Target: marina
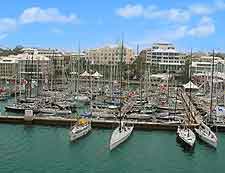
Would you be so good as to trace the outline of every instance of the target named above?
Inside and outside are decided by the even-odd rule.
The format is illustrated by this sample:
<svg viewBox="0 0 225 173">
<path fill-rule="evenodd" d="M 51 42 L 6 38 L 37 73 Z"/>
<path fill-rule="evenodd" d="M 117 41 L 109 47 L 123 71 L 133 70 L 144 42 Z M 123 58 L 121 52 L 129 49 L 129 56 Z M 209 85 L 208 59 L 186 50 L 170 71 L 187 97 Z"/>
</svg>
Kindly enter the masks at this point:
<svg viewBox="0 0 225 173">
<path fill-rule="evenodd" d="M 69 61 L 72 65 L 69 78 L 65 77 L 64 65 L 62 66 L 61 79 L 55 79 L 53 74 L 50 75 L 50 79 L 39 80 L 38 70 L 37 73 L 20 74 L 16 75 L 10 88 L 14 88 L 14 93 L 5 98 L 5 91 L 7 91 L 7 79 L 2 82 L 3 88 L 2 102 L 1 110 L 0 123 L 6 123 L 32 125 L 59 126 L 70 127 L 68 134 L 71 142 L 86 139 L 78 139 L 85 136 L 88 138 L 91 131 L 96 128 L 100 128 L 114 129 L 111 135 L 110 142 L 108 148 L 112 152 L 128 141 L 130 137 L 135 130 L 142 130 L 151 131 L 156 130 L 173 131 L 177 132 L 177 137 L 186 145 L 193 148 L 196 140 L 195 133 L 202 141 L 216 149 L 218 141 L 216 134 L 211 130 L 220 131 L 225 131 L 225 111 L 221 112 L 223 105 L 214 105 L 213 97 L 222 98 L 219 94 L 218 89 L 223 90 L 223 88 L 214 87 L 214 72 L 213 67 L 211 73 L 211 79 L 203 82 L 212 85 L 204 87 L 204 92 L 200 88 L 201 84 L 197 86 L 193 82 L 192 74 L 190 71 L 189 80 L 186 84 L 179 84 L 175 78 L 175 74 L 169 71 L 163 74 L 156 74 L 144 73 L 149 71 L 148 67 L 143 68 L 142 74 L 136 84 L 132 85 L 129 79 L 124 80 L 122 63 L 124 56 L 123 40 L 121 46 L 119 46 L 120 55 L 120 63 L 118 64 L 116 74 L 113 73 L 114 66 L 110 66 L 109 74 L 93 67 L 89 64 L 81 68 L 80 63 L 80 52 L 76 61 Z M 214 54 L 213 56 L 213 65 L 214 63 Z M 29 58 L 33 58 L 33 55 Z"/>
</svg>

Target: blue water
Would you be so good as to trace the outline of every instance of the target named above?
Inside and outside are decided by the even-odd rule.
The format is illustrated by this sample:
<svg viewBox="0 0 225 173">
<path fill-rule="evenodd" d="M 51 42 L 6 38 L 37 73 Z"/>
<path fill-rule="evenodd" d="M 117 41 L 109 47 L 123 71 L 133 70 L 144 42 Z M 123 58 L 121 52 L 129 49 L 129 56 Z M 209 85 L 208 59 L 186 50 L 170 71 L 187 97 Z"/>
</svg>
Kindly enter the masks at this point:
<svg viewBox="0 0 225 173">
<path fill-rule="evenodd" d="M 69 142 L 68 134 L 69 130 L 65 128 L 48 127 L 40 126 L 8 125 L 0 124 L 0 173 L 47 173 L 51 172 L 58 173 L 84 173 L 89 172 L 106 173 L 140 173 L 144 172 L 149 173 L 160 173 L 164 172 L 173 173 L 201 173 L 223 172 L 224 168 L 225 154 L 225 135 L 222 133 L 218 133 L 219 143 L 217 150 L 215 150 L 198 141 L 193 151 L 184 151 L 182 147 L 176 141 L 176 136 L 175 132 L 169 132 L 153 131 L 149 132 L 139 131 L 134 131 L 130 139 L 116 149 L 110 152 L 108 148 L 109 138 L 113 130 L 93 130 L 91 134 L 74 143 Z"/>
</svg>

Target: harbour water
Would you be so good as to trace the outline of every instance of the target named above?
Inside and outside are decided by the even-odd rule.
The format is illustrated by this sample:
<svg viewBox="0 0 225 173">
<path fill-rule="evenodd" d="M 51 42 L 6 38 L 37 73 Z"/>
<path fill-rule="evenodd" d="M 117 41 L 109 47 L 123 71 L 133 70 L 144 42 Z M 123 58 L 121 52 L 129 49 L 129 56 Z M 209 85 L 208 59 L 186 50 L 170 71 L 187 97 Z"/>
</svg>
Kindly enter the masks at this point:
<svg viewBox="0 0 225 173">
<path fill-rule="evenodd" d="M 94 129 L 89 135 L 74 143 L 69 142 L 68 134 L 69 130 L 65 128 L 50 127 L 42 126 L 8 125 L 0 124 L 0 134 L 1 138 L 0 143 L 0 172 L 9 173 L 47 173 L 51 172 L 58 173 L 84 173 L 88 172 L 109 173 L 135 173 L 139 172 L 158 173 L 166 172 L 181 173 L 201 173 L 223 172 L 225 156 L 225 134 L 218 133 L 219 144 L 217 150 L 211 148 L 202 143 L 198 140 L 193 151 L 185 151 L 176 141 L 176 136 L 175 132 L 156 131 L 135 131 L 129 140 L 111 152 L 108 147 L 109 140 L 112 130 Z"/>
</svg>

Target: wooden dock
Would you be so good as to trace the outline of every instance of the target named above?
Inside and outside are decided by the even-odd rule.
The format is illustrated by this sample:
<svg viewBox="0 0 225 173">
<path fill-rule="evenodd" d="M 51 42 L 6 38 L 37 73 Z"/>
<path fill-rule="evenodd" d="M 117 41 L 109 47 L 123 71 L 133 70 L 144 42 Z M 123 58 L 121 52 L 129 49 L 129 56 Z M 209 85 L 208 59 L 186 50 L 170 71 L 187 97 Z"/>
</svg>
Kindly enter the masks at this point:
<svg viewBox="0 0 225 173">
<path fill-rule="evenodd" d="M 56 126 L 69 127 L 74 124 L 77 120 L 76 119 L 72 119 L 56 117 L 34 117 L 33 120 L 29 121 L 25 120 L 23 116 L 0 116 L 0 123 L 17 124 L 24 124 L 37 125 Z M 135 128 L 135 129 L 144 130 L 171 130 L 175 131 L 180 124 L 172 122 L 166 122 L 162 123 L 156 122 L 136 121 L 132 120 L 127 120 L 128 125 L 129 124 L 134 124 Z M 114 128 L 118 126 L 118 120 L 93 119 L 95 118 L 91 119 L 93 128 Z M 193 124 L 192 125 L 188 125 L 192 128 L 196 127 L 198 125 Z"/>
</svg>

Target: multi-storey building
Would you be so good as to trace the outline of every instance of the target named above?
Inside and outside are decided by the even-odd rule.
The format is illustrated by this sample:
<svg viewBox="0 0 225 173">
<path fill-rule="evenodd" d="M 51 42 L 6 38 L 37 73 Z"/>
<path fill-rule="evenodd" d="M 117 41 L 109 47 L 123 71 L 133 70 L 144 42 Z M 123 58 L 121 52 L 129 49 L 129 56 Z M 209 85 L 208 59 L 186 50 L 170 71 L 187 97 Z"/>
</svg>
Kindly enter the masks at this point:
<svg viewBox="0 0 225 173">
<path fill-rule="evenodd" d="M 154 43 L 151 49 L 147 49 L 146 58 L 146 62 L 153 65 L 157 66 L 160 71 L 168 71 L 166 70 L 174 71 L 178 71 L 184 69 L 185 65 L 185 58 L 186 56 L 182 53 L 178 52 L 173 44 L 167 43 Z"/>
<path fill-rule="evenodd" d="M 15 59 L 13 59 L 9 57 L 0 57 L 0 79 L 11 79 L 15 78 L 17 71 L 17 65 L 18 61 Z"/>
<path fill-rule="evenodd" d="M 66 64 L 70 63 L 69 62 L 69 60 L 64 56 L 64 52 L 57 50 L 59 49 L 43 48 L 23 48 L 22 51 L 27 54 L 31 56 L 34 55 L 39 55 L 44 57 L 49 58 L 50 64 L 49 62 L 49 67 L 51 70 L 51 74 L 55 75 L 54 76 L 54 79 L 57 80 L 62 79 L 64 76 L 64 72 Z"/>
<path fill-rule="evenodd" d="M 200 56 L 198 57 L 192 57 L 192 62 L 191 67 L 192 73 L 206 73 L 211 72 L 212 68 L 213 61 L 213 57 L 211 56 Z M 224 60 L 222 58 L 218 57 L 214 57 L 214 70 L 215 72 L 219 72 L 224 73 Z"/>
<path fill-rule="evenodd" d="M 12 55 L 8 57 L 17 61 L 18 72 L 20 73 L 22 78 L 28 78 L 37 79 L 39 78 L 40 80 L 48 77 L 50 69 L 49 67 L 50 61 L 50 59 L 44 56 L 39 55 L 35 54 L 34 55 L 24 54 L 21 54 L 17 55 Z"/>
<path fill-rule="evenodd" d="M 86 53 L 85 57 L 86 61 L 90 61 L 93 64 L 99 64 L 97 65 L 106 64 L 116 64 L 120 62 L 121 60 L 120 61 L 122 51 L 121 46 L 110 46 L 112 47 L 107 46 L 107 47 L 92 49 L 87 50 Z M 124 47 L 123 51 L 123 62 L 127 63 L 125 64 L 130 64 L 134 59 L 134 53 L 132 49 Z"/>
<path fill-rule="evenodd" d="M 31 55 L 37 54 L 38 55 L 44 56 L 50 58 L 50 59 L 54 57 L 54 58 L 58 57 L 62 57 L 63 56 L 63 52 L 59 51 L 58 49 L 44 48 L 23 48 L 22 51 L 23 53 Z"/>
</svg>

